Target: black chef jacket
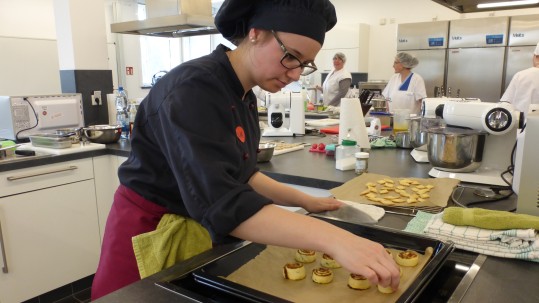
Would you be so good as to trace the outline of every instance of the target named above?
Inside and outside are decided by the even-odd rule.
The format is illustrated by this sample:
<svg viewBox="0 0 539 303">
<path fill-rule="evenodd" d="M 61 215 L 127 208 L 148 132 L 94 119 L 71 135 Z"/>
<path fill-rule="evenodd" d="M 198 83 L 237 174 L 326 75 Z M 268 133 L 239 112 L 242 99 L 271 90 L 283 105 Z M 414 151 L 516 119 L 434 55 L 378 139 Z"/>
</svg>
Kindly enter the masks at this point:
<svg viewBox="0 0 539 303">
<path fill-rule="evenodd" d="M 209 55 L 179 65 L 160 79 L 141 103 L 137 112 L 131 143 L 132 150 L 128 159 L 120 166 L 118 174 L 121 183 L 147 199 L 167 208 L 173 213 L 194 218 L 208 229 L 214 242 L 222 243 L 231 231 L 266 205 L 272 203 L 269 199 L 257 193 L 246 183 L 256 171 L 256 157 L 260 135 L 256 98 L 251 90 L 242 101 L 244 90 L 226 55 L 227 48 L 221 45 Z"/>
</svg>

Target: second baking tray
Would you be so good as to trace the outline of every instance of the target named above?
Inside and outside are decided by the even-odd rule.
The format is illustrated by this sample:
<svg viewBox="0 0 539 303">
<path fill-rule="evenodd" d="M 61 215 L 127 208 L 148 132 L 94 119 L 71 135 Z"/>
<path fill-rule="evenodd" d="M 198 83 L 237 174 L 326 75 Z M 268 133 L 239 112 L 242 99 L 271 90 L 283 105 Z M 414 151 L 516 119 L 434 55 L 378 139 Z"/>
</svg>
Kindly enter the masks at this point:
<svg viewBox="0 0 539 303">
<path fill-rule="evenodd" d="M 254 258 L 265 249 L 266 245 L 251 243 L 217 259 L 184 276 L 169 281 L 159 282 L 159 285 L 179 294 L 178 288 L 200 295 L 214 302 L 290 302 L 284 298 L 280 298 L 222 278 L 229 275 Z M 454 248 L 452 243 L 447 243 L 434 239 L 387 228 L 361 225 L 324 218 L 317 218 L 338 226 L 358 235 L 380 243 L 386 247 L 402 250 L 411 249 L 423 254 L 428 247 L 434 248 L 434 253 L 423 269 L 412 283 L 402 294 L 396 302 L 413 302 L 428 284 L 441 267 Z"/>
</svg>

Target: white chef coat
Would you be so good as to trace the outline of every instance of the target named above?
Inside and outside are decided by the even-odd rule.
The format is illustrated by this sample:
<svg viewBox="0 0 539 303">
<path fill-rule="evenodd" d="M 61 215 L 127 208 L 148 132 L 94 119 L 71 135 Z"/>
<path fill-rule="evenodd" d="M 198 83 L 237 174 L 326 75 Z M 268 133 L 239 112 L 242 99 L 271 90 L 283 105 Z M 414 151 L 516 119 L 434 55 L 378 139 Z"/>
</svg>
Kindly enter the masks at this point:
<svg viewBox="0 0 539 303">
<path fill-rule="evenodd" d="M 517 72 L 513 77 L 509 85 L 500 100 L 512 103 L 516 110 L 527 113 L 530 103 L 539 104 L 539 67 L 530 67 L 530 68 Z"/>
<path fill-rule="evenodd" d="M 388 104 L 390 113 L 396 109 L 410 109 L 412 113 L 418 114 L 420 112 L 421 104 L 420 100 L 427 97 L 423 78 L 418 73 L 412 73 L 407 77 L 411 77 L 407 90 L 401 90 L 400 88 L 403 83 L 400 73 L 395 73 L 390 79 L 383 91 L 382 94 L 385 98 L 389 100 Z"/>
<path fill-rule="evenodd" d="M 339 82 L 344 79 L 352 79 L 351 73 L 342 68 L 338 71 L 334 69 L 328 75 L 325 80 L 323 84 L 323 97 L 325 105 L 336 105 L 328 103 L 336 97 L 339 93 Z M 343 96 L 344 97 L 347 95 Z"/>
</svg>

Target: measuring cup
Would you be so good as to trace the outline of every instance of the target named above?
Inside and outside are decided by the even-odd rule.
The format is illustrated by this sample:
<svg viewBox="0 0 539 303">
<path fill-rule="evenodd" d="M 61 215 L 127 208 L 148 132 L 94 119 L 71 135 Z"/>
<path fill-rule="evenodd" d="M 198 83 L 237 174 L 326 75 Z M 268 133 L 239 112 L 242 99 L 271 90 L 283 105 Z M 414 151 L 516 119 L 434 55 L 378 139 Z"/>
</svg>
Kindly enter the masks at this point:
<svg viewBox="0 0 539 303">
<path fill-rule="evenodd" d="M 395 109 L 393 115 L 393 133 L 396 134 L 396 133 L 409 130 L 409 126 L 410 120 L 411 109 Z"/>
</svg>

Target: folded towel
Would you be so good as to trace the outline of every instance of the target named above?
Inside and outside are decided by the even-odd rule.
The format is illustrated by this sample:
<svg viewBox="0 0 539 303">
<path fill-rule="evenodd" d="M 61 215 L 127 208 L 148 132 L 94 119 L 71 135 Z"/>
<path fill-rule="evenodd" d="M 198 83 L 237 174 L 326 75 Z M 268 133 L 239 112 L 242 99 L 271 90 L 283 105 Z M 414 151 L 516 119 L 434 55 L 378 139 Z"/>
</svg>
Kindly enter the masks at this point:
<svg viewBox="0 0 539 303">
<path fill-rule="evenodd" d="M 210 249 L 212 245 L 211 239 L 207 230 L 194 220 L 173 214 L 165 214 L 161 219 L 156 230 L 133 237 L 132 241 L 139 271 L 141 278 L 144 278 L 169 267 L 180 261 L 184 260 Z"/>
<path fill-rule="evenodd" d="M 539 262 L 539 237 L 534 229 L 521 229 L 493 230 L 464 226 L 457 226 L 443 222 L 444 213 L 434 214 L 419 211 L 414 219 L 410 221 L 405 231 L 427 235 L 442 241 L 452 241 L 457 248 L 487 255 L 509 258 L 521 259 Z"/>
<path fill-rule="evenodd" d="M 482 228 L 495 230 L 512 229 L 532 229 L 539 230 L 539 217 L 525 214 L 517 214 L 505 211 L 487 210 L 485 209 L 473 208 L 449 207 L 444 210 L 443 221 L 450 224 L 461 226 L 473 226 Z"/>
<path fill-rule="evenodd" d="M 395 148 L 396 146 L 396 145 L 395 141 L 388 139 L 390 138 L 383 137 L 381 138 L 376 139 L 370 143 L 371 148 Z"/>
</svg>

